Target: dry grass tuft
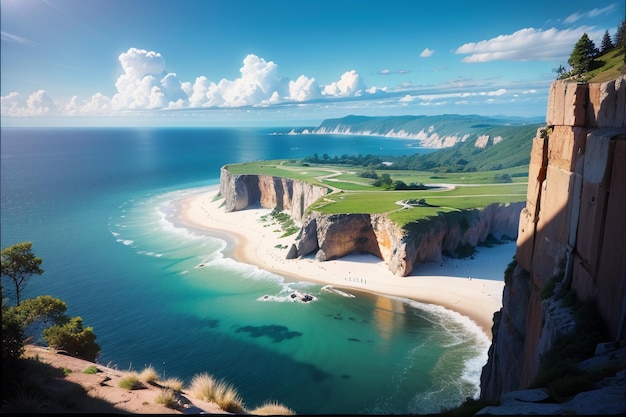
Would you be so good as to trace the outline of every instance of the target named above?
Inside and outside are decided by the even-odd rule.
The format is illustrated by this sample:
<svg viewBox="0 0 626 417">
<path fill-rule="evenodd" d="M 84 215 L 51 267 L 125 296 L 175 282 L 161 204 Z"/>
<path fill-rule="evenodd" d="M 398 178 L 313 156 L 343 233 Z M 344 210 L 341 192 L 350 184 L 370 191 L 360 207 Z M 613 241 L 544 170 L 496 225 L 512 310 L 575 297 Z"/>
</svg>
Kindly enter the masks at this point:
<svg viewBox="0 0 626 417">
<path fill-rule="evenodd" d="M 190 395 L 195 398 L 208 401 L 212 401 L 214 393 L 214 387 L 216 382 L 214 378 L 210 375 L 206 373 L 195 375 L 192 379 L 189 389 Z"/>
<path fill-rule="evenodd" d="M 124 376 L 120 379 L 119 383 L 119 387 L 130 390 L 138 389 L 142 387 L 142 385 L 136 372 L 126 372 Z"/>
<path fill-rule="evenodd" d="M 174 377 L 172 377 L 165 380 L 161 381 L 161 385 L 170 389 L 176 392 L 182 392 L 184 387 L 184 383 L 181 379 Z"/>
<path fill-rule="evenodd" d="M 155 397 L 155 403 L 164 405 L 169 408 L 174 409 L 178 409 L 180 406 L 176 397 L 175 393 L 172 389 L 167 388 L 160 390 L 160 393 Z"/>
<path fill-rule="evenodd" d="M 222 410 L 233 413 L 241 413 L 244 411 L 243 402 L 235 387 L 228 383 L 222 380 L 216 382 L 214 389 L 214 396 L 213 400 Z"/>
<path fill-rule="evenodd" d="M 145 383 L 154 383 L 158 381 L 159 379 L 158 375 L 154 368 L 151 366 L 147 366 L 138 376 L 139 380 Z"/>
<path fill-rule="evenodd" d="M 297 414 L 294 411 L 287 407 L 274 401 L 270 401 L 272 402 L 267 402 L 261 406 L 253 410 L 249 411 L 250 414 L 267 416 L 268 415 L 293 415 Z"/>
<path fill-rule="evenodd" d="M 202 373 L 193 377 L 189 390 L 191 396 L 195 398 L 213 402 L 217 404 L 221 409 L 228 412 L 237 413 L 244 412 L 243 401 L 234 387 L 230 384 L 222 380 L 217 381 L 214 377 L 206 373 Z"/>
</svg>

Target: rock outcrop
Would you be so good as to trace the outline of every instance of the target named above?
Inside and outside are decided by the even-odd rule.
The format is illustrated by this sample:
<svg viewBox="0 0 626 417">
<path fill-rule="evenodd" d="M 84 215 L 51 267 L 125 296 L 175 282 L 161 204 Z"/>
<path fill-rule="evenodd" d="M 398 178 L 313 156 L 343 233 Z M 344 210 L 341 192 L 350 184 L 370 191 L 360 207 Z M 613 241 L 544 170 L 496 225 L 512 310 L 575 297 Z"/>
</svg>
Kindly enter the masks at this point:
<svg viewBox="0 0 626 417">
<path fill-rule="evenodd" d="M 609 338 L 622 344 L 626 342 L 626 216 L 623 211 L 626 207 L 626 75 L 616 80 L 600 84 L 584 84 L 556 81 L 551 86 L 547 112 L 546 127 L 539 129 L 532 148 L 526 204 L 520 215 L 516 257 L 517 265 L 505 285 L 502 310 L 494 316 L 493 337 L 488 360 L 481 377 L 481 399 L 497 399 L 507 392 L 527 388 L 539 372 L 541 361 L 560 336 L 574 331 L 574 319 L 555 297 L 546 296 L 546 286 L 555 284 L 558 291 L 572 291 L 580 302 L 592 302 L 600 315 Z M 622 401 L 626 400 L 622 386 Z"/>
<path fill-rule="evenodd" d="M 448 213 L 444 213 L 400 227 L 394 223 L 384 214 L 342 214 L 324 215 L 313 212 L 305 221 L 302 235 L 297 247 L 298 256 L 315 255 L 316 260 L 322 261 L 340 258 L 354 252 L 373 254 L 382 259 L 388 266 L 390 271 L 398 276 L 405 276 L 411 273 L 417 264 L 427 262 L 441 262 L 443 254 L 456 258 L 467 247 L 474 247 L 488 239 L 489 235 L 499 238 L 506 236 L 516 237 L 518 219 L 523 203 L 493 204 L 485 208 Z"/>
<path fill-rule="evenodd" d="M 302 221 L 307 207 L 330 191 L 328 188 L 292 179 L 262 175 L 233 175 L 223 166 L 220 175 L 220 193 L 225 202 L 224 208 L 228 212 L 240 210 L 250 207 L 258 206 L 266 208 L 275 208 L 280 211 L 288 210 L 293 220 Z"/>
<path fill-rule="evenodd" d="M 417 264 L 427 262 L 441 262 L 443 254 L 455 258 L 462 252 L 487 240 L 489 236 L 514 238 L 517 234 L 519 215 L 524 203 L 493 204 L 485 208 L 444 213 L 400 227 L 394 223 L 384 214 L 338 214 L 326 215 L 315 212 L 307 214 L 307 207 L 331 191 L 324 187 L 286 178 L 258 175 L 232 175 L 225 166 L 221 171 L 220 190 L 226 211 L 235 211 L 254 206 L 288 211 L 293 219 L 302 224 L 302 230 L 296 246 L 289 249 L 288 258 L 314 255 L 316 260 L 325 261 L 340 258 L 351 253 L 370 253 L 382 259 L 396 276 L 405 276 L 411 273 Z"/>
</svg>

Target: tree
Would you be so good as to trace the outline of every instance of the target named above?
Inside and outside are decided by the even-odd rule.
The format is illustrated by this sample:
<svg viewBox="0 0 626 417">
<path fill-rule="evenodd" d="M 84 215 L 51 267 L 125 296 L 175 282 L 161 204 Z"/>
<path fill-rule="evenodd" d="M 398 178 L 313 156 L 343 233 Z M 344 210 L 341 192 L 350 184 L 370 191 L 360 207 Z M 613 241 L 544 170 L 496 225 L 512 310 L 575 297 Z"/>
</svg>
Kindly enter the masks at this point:
<svg viewBox="0 0 626 417">
<path fill-rule="evenodd" d="M 55 324 L 61 324 L 69 320 L 65 314 L 67 307 L 66 303 L 61 300 L 48 295 L 42 295 L 35 298 L 27 299 L 23 301 L 20 305 L 14 308 L 24 327 L 26 327 L 34 323 L 40 323 L 45 328 L 49 327 Z"/>
<path fill-rule="evenodd" d="M 15 286 L 16 300 L 16 304 L 20 305 L 20 295 L 30 277 L 35 274 L 41 275 L 44 271 L 40 267 L 42 259 L 34 255 L 31 250 L 32 246 L 32 242 L 22 242 L 6 248 L 1 251 L 1 275 L 10 278 Z"/>
<path fill-rule="evenodd" d="M 24 331 L 20 321 L 16 314 L 10 309 L 5 309 L 3 306 L 2 313 L 2 357 L 3 373 L 7 372 L 7 368 L 20 358 L 24 350 L 25 339 L 24 338 Z"/>
<path fill-rule="evenodd" d="M 613 42 L 616 47 L 620 47 L 626 49 L 626 29 L 625 27 L 626 23 L 626 19 L 619 24 L 614 37 L 614 42 Z"/>
<path fill-rule="evenodd" d="M 82 317 L 74 317 L 62 324 L 57 324 L 50 327 L 43 331 L 43 336 L 50 346 L 56 349 L 65 351 L 69 355 L 82 358 L 91 361 L 95 361 L 100 351 L 100 347 L 95 341 L 96 337 L 91 327 L 83 327 Z"/>
<path fill-rule="evenodd" d="M 602 40 L 601 47 L 601 53 L 604 54 L 615 48 L 615 46 L 612 41 L 608 31 L 605 31 L 605 33 Z"/>
<path fill-rule="evenodd" d="M 568 61 L 573 70 L 574 74 L 579 75 L 589 71 L 592 62 L 597 53 L 597 49 L 592 41 L 585 32 L 577 43 L 576 43 Z"/>
</svg>

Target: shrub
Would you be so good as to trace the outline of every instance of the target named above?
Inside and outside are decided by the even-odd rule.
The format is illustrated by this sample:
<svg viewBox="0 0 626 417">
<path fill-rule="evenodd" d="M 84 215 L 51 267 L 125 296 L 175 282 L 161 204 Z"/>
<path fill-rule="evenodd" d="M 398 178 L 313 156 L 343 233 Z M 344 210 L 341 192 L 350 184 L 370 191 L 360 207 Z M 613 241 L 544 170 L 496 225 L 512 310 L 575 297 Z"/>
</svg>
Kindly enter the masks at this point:
<svg viewBox="0 0 626 417">
<path fill-rule="evenodd" d="M 121 379 L 118 386 L 124 389 L 133 390 L 141 388 L 142 386 L 138 378 L 138 376 L 135 372 L 131 372 Z"/>
<path fill-rule="evenodd" d="M 178 378 L 172 377 L 162 381 L 162 385 L 176 392 L 181 392 L 183 389 L 183 385 L 184 385 L 182 380 Z"/>
<path fill-rule="evenodd" d="M 97 367 L 93 365 L 92 365 L 90 366 L 89 366 L 83 370 L 83 373 L 88 374 L 97 374 L 99 371 Z"/>
<path fill-rule="evenodd" d="M 145 383 L 153 383 L 157 381 L 159 379 L 157 374 L 155 370 L 152 366 L 147 366 L 138 376 L 139 380 Z"/>
<path fill-rule="evenodd" d="M 243 402 L 235 388 L 230 384 L 222 380 L 216 382 L 214 389 L 214 398 L 213 400 L 222 410 L 233 413 L 240 413 L 244 411 Z"/>
<path fill-rule="evenodd" d="M 16 362 L 24 352 L 24 344 L 25 344 L 23 327 L 13 309 L 3 310 L 2 313 L 2 360 L 3 368 L 6 370 L 8 364 Z"/>
<path fill-rule="evenodd" d="M 295 412 L 289 408 L 283 405 L 273 401 L 271 402 L 267 402 L 261 406 L 256 408 L 250 412 L 250 414 L 257 415 L 295 415 Z"/>
<path fill-rule="evenodd" d="M 189 390 L 192 397 L 203 400 L 212 401 L 214 396 L 214 389 L 216 382 L 214 378 L 210 375 L 206 373 L 195 375 L 192 379 Z"/>
<path fill-rule="evenodd" d="M 179 408 L 179 404 L 176 397 L 175 392 L 171 389 L 167 388 L 160 391 L 155 398 L 155 403 L 164 405 L 169 408 L 174 409 Z"/>
<path fill-rule="evenodd" d="M 54 325 L 44 330 L 42 335 L 50 346 L 56 349 L 66 351 L 69 355 L 79 357 L 92 361 L 96 360 L 101 348 L 95 341 L 96 337 L 91 327 L 83 327 L 82 317 L 75 317 L 70 319 L 66 323 L 59 325 Z"/>
</svg>

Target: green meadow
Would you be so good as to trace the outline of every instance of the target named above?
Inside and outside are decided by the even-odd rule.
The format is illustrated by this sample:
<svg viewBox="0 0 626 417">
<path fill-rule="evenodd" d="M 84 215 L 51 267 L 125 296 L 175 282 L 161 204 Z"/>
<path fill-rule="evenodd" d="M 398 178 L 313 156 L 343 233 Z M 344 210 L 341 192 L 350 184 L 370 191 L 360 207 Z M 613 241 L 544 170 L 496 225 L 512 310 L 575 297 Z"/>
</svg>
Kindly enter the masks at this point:
<svg viewBox="0 0 626 417">
<path fill-rule="evenodd" d="M 308 209 L 326 214 L 364 213 L 369 214 L 387 213 L 389 218 L 401 226 L 429 217 L 435 216 L 440 212 L 448 212 L 485 207 L 493 203 L 508 203 L 525 201 L 528 177 L 528 165 L 503 170 L 461 173 L 436 173 L 425 171 L 410 171 L 375 169 L 377 176 L 388 174 L 394 182 L 401 181 L 407 184 L 424 184 L 427 190 L 394 190 L 390 188 L 374 186 L 374 179 L 359 176 L 365 171 L 372 171 L 368 168 L 342 165 L 310 164 L 297 160 L 273 160 L 227 165 L 227 170 L 235 175 L 251 174 L 290 178 L 328 187 L 331 192 L 313 204 Z M 501 182 L 500 178 L 506 175 L 510 182 Z M 411 206 L 401 203 L 412 202 Z"/>
</svg>

